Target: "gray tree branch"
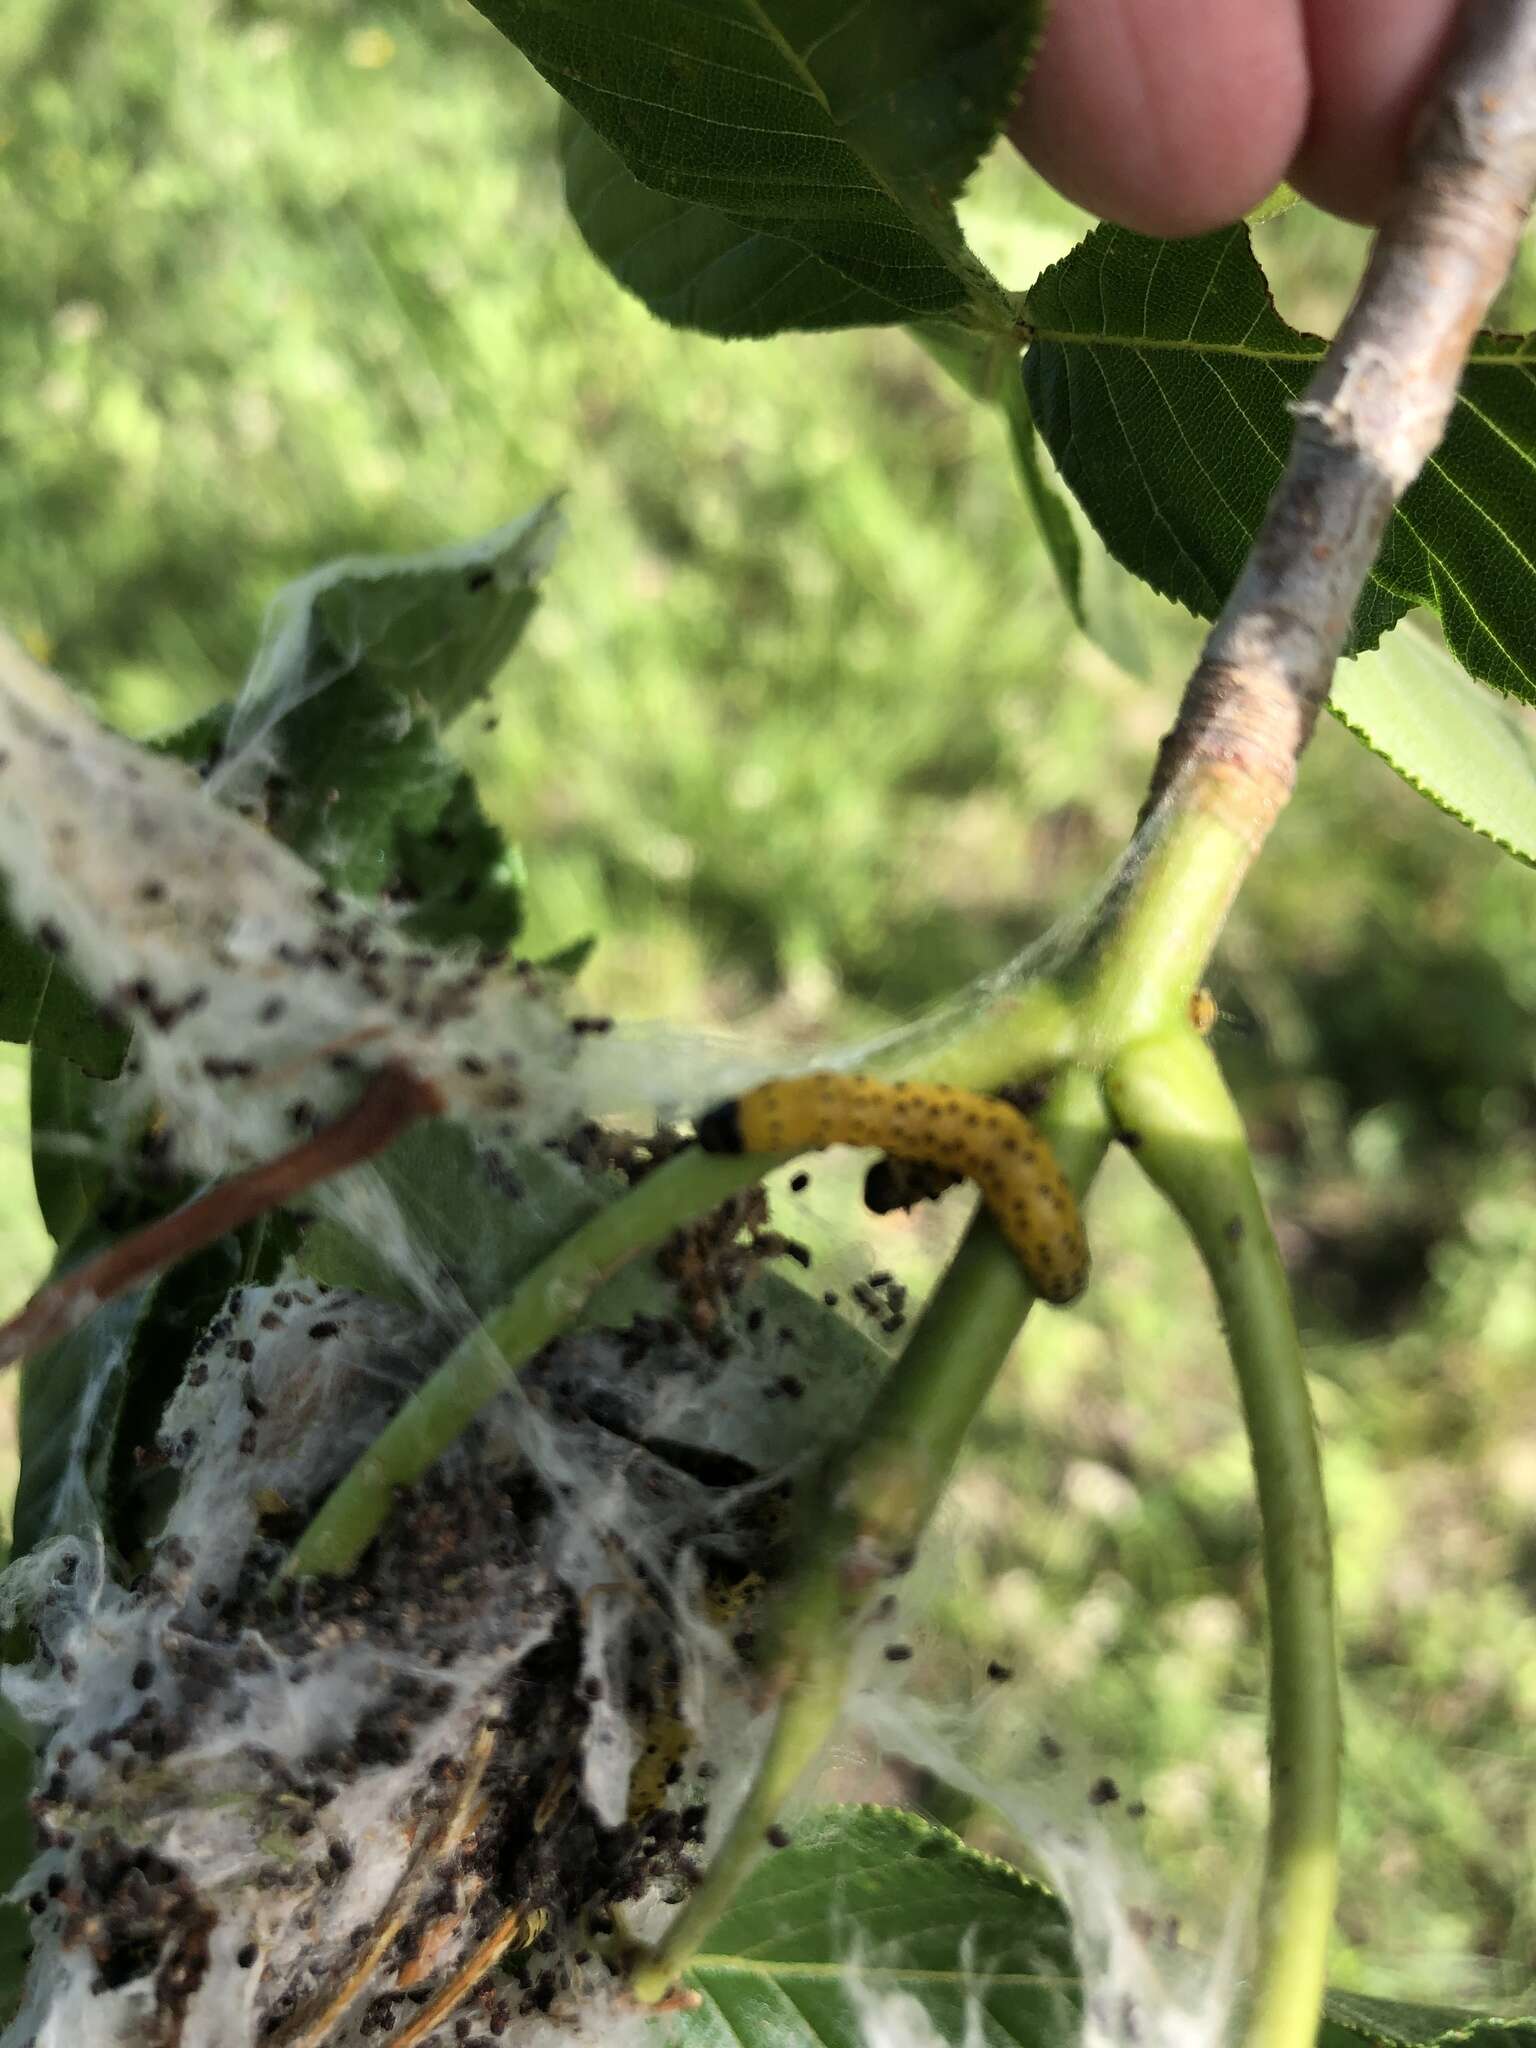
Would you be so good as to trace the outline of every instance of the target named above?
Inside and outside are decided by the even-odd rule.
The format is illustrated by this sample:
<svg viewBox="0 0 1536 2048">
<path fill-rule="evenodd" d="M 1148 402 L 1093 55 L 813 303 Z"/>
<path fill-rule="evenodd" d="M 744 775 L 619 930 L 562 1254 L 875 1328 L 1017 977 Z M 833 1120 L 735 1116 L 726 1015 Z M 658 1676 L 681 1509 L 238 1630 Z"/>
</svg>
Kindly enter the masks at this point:
<svg viewBox="0 0 1536 2048">
<path fill-rule="evenodd" d="M 1188 778 L 1249 837 L 1254 853 L 1289 796 L 1296 768 L 1327 695 L 1360 590 L 1378 551 L 1389 516 L 1444 434 L 1471 343 L 1513 260 L 1536 187 L 1536 0 L 1467 0 L 1457 35 L 1411 139 L 1400 184 L 1351 310 L 1301 402 L 1289 460 L 1245 568 L 1213 630 L 1160 751 L 1147 808 Z"/>
</svg>

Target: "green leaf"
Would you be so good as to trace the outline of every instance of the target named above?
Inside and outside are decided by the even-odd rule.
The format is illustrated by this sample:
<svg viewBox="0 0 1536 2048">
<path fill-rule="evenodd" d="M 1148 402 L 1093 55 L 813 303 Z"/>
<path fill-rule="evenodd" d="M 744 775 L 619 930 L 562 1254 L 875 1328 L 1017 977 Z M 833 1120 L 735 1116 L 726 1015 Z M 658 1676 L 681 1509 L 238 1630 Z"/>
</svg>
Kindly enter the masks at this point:
<svg viewBox="0 0 1536 2048">
<path fill-rule="evenodd" d="M 916 2000 L 942 2042 L 959 2044 L 971 2037 L 966 2021 L 975 2004 L 987 2042 L 1068 2047 L 1078 2039 L 1078 1975 L 1065 1914 L 1053 1896 L 1001 1861 L 979 1855 L 947 1832 L 901 1810 L 853 1806 L 809 1815 L 794 1824 L 790 1846 L 765 1858 L 717 1925 L 686 1979 L 703 1996 L 699 2008 L 672 2020 L 667 2039 L 678 2048 L 864 2048 L 865 2036 L 849 1983 L 856 1980 L 868 1994 L 899 1993 Z"/>
<path fill-rule="evenodd" d="M 408 906 L 406 928 L 440 942 L 472 937 L 492 949 L 505 946 L 522 926 L 522 862 L 481 810 L 473 781 L 444 748 L 430 714 L 414 715 L 406 700 L 365 673 L 351 673 L 297 705 L 269 734 L 264 751 L 282 779 L 268 794 L 268 827 L 336 886 L 364 900 L 385 895 Z"/>
<path fill-rule="evenodd" d="M 32 1044 L 71 1061 L 84 1074 L 99 1080 L 110 1080 L 121 1071 L 129 1043 L 128 1029 L 84 991 L 69 973 L 55 962 L 40 1008 Z"/>
<path fill-rule="evenodd" d="M 1277 313 L 1244 226 L 1189 240 L 1168 243 L 1101 226 L 1041 277 L 1027 298 L 1033 337 L 1023 369 L 1031 409 L 1063 477 L 1116 557 L 1150 585 L 1205 616 L 1215 616 L 1242 566 L 1287 455 L 1290 411 L 1324 351 L 1321 338 L 1292 329 Z M 1531 338 L 1483 334 L 1476 342 L 1444 444 L 1397 509 L 1355 615 L 1351 647 L 1370 648 L 1415 603 L 1438 611 L 1451 650 L 1473 676 L 1536 702 L 1536 389 Z"/>
<path fill-rule="evenodd" d="M 597 945 L 597 935 L 588 933 L 544 956 L 535 963 L 538 968 L 571 979 L 576 978 L 591 957 Z"/>
<path fill-rule="evenodd" d="M 136 1473 L 133 1453 L 153 1441 L 164 1406 L 180 1379 L 193 1342 L 246 1268 L 249 1239 L 245 1234 L 223 1238 L 151 1283 L 101 1306 L 79 1330 L 26 1360 L 22 1371 L 19 1428 L 20 1467 L 13 1520 L 13 1556 L 21 1556 L 55 1534 L 101 1532 L 123 1552 L 134 1548 L 169 1490 L 162 1475 Z M 138 1208 L 118 1228 L 93 1223 L 78 1235 L 66 1264 L 89 1258 L 146 1217 Z M 161 1211 L 186 1193 L 180 1189 L 162 1196 Z"/>
<path fill-rule="evenodd" d="M 1362 2038 L 1383 2048 L 1434 2048 L 1434 2044 L 1456 2042 L 1459 2048 L 1536 2048 L 1536 2019 L 1504 2018 L 1469 2010 L 1385 2000 L 1354 1993 L 1330 1992 L 1325 2000 L 1325 2018 L 1318 2037 L 1319 2048 L 1358 2048 Z"/>
<path fill-rule="evenodd" d="M 265 807 L 271 828 L 349 892 L 407 902 L 406 926 L 435 940 L 504 947 L 521 925 L 523 876 L 518 859 L 480 810 L 471 779 L 441 744 L 440 729 L 488 686 L 527 622 L 559 525 L 550 504 L 481 539 L 412 558 L 350 559 L 317 571 L 280 596 L 252 674 L 237 705 L 206 715 L 168 744 L 168 751 L 235 780 L 234 795 Z M 159 1474 L 137 1474 L 132 1453 L 150 1441 L 196 1335 L 256 1254 L 250 1233 L 221 1240 L 154 1284 L 101 1310 L 82 1330 L 28 1361 L 22 1378 L 21 1469 L 15 1519 L 18 1552 L 61 1529 L 101 1525 L 111 1541 L 131 1551 L 153 1526 L 167 1491 Z M 98 1016 L 55 967 L 32 1002 L 35 975 L 13 1008 L 34 1042 L 34 1175 L 45 1222 L 71 1258 L 87 1256 L 147 1216 L 142 1203 L 107 1228 L 95 1221 L 110 1185 L 110 1159 L 97 1155 L 99 1090 L 61 1056 L 102 1069 Z M 189 1192 L 177 1187 L 148 1206 L 151 1216 Z M 259 797 L 247 788 L 255 762 Z"/>
<path fill-rule="evenodd" d="M 0 1896 L 9 1891 L 31 1866 L 35 1853 L 29 1804 L 33 1778 L 33 1750 L 22 1721 L 8 1702 L 0 1700 Z M 24 1905 L 0 1903 L 0 2024 L 7 2024 L 19 2006 L 32 1932 L 29 1915 Z"/>
<path fill-rule="evenodd" d="M 430 823 L 402 814 L 395 819 L 392 846 L 395 873 L 387 878 L 395 894 L 412 906 L 401 922 L 405 930 L 443 945 L 469 939 L 492 950 L 506 949 L 521 929 L 527 876 L 522 858 L 484 814 L 472 776 L 461 770 L 450 782 L 447 795 Z"/>
<path fill-rule="evenodd" d="M 107 1540 L 120 1556 L 134 1561 L 159 1528 L 180 1484 L 176 1472 L 152 1462 L 142 1466 L 136 1454 L 154 1444 L 166 1406 L 183 1378 L 192 1348 L 236 1286 L 243 1281 L 265 1284 L 275 1278 L 291 1235 L 273 1219 L 264 1219 L 238 1234 L 227 1236 L 177 1264 L 155 1285 L 133 1330 L 109 1431 L 104 1432 L 91 1467 L 93 1494 Z"/>
<path fill-rule="evenodd" d="M 323 566 L 281 590 L 271 607 L 255 662 L 236 703 L 227 737 L 230 749 L 244 749 L 305 701 L 352 678 L 365 677 L 430 711 L 441 724 L 448 724 L 486 691 L 518 642 L 537 604 L 538 586 L 549 566 L 563 530 L 557 500 L 552 497 L 523 518 L 473 539 L 410 556 L 348 556 Z"/>
<path fill-rule="evenodd" d="M 1089 615 L 1084 603 L 1082 551 L 1070 512 L 1041 465 L 1037 432 L 1020 381 L 1010 378 L 1004 404 L 1017 475 L 1034 516 L 1068 608 L 1078 627 L 1091 631 Z"/>
<path fill-rule="evenodd" d="M 473 780 L 442 744 L 442 729 L 487 690 L 530 619 L 561 525 L 553 500 L 526 518 L 475 540 L 412 557 L 348 558 L 319 569 L 278 594 L 251 675 L 233 708 L 200 719 L 171 745 L 262 811 L 269 828 L 337 886 L 363 899 L 387 896 L 404 907 L 405 928 L 439 944 L 468 939 L 494 951 L 507 946 L 522 926 L 524 875 L 520 859 L 481 810 Z M 259 771 L 260 794 L 247 786 Z"/>
<path fill-rule="evenodd" d="M 30 1064 L 31 1163 L 35 1190 L 42 1221 L 62 1253 L 93 1213 L 110 1180 L 111 1170 L 98 1114 L 104 1084 L 92 1080 L 68 1060 L 35 1046 Z"/>
<path fill-rule="evenodd" d="M 954 1836 L 904 1811 L 863 1806 L 825 1810 L 805 1816 L 792 1828 L 790 1846 L 765 1858 L 717 1924 L 685 1979 L 702 2001 L 666 2024 L 667 2048 L 867 2048 L 857 1997 L 903 1994 L 919 2005 L 937 2041 L 955 2045 L 977 2038 L 1011 2048 L 1068 2048 L 1079 2039 L 1081 1986 L 1066 1913 L 1054 1896 L 1008 1865 L 970 1850 Z M 1409 2004 L 1335 1991 L 1327 1999 L 1318 2048 L 1433 2048 L 1454 2041 L 1469 2048 L 1536 2048 L 1536 2022 Z"/>
<path fill-rule="evenodd" d="M 544 1148 L 517 1148 L 498 1169 L 462 1126 L 440 1119 L 408 1129 L 371 1168 L 398 1207 L 423 1270 L 458 1289 L 476 1315 L 484 1315 L 505 1299 L 521 1274 L 603 1204 L 603 1191 L 583 1180 L 569 1164 Z M 306 1234 L 300 1263 L 313 1278 L 413 1307 L 420 1305 L 392 1245 L 356 1234 L 333 1214 L 323 1215 Z M 612 1193 L 623 1186 L 615 1175 Z"/>
<path fill-rule="evenodd" d="M 1432 802 L 1528 864 L 1536 865 L 1536 751 L 1522 727 L 1487 691 L 1479 688 L 1435 640 L 1406 623 L 1373 652 L 1338 665 L 1329 702 L 1335 716 Z"/>
<path fill-rule="evenodd" d="M 559 141 L 568 211 L 592 253 L 652 314 L 670 324 L 728 338 L 766 337 L 789 329 L 818 330 L 887 323 L 897 316 L 888 297 L 857 284 L 790 238 L 750 227 L 707 205 L 657 192 L 634 178 L 618 154 L 570 107 L 563 109 Z"/>
<path fill-rule="evenodd" d="M 546 1147 L 512 1147 L 492 1158 L 461 1125 L 437 1119 L 404 1132 L 370 1170 L 390 1194 L 407 1228 L 413 1257 L 438 1290 L 447 1282 L 482 1319 L 505 1301 L 526 1272 L 628 1185 L 617 1171 L 583 1173 Z M 873 1386 L 886 1369 L 886 1359 L 860 1329 L 789 1278 L 763 1270 L 733 1302 L 732 1313 L 742 1322 L 756 1305 L 775 1331 L 788 1330 L 787 1350 L 817 1361 L 818 1372 L 851 1386 Z M 410 1307 L 422 1306 L 398 1257 L 374 1227 L 363 1237 L 330 1213 L 307 1231 L 299 1263 L 311 1277 Z M 640 1259 L 622 1266 L 586 1303 L 576 1327 L 622 1327 L 640 1312 L 671 1314 L 676 1307 L 652 1260 Z M 791 1458 L 799 1409 L 756 1402 L 769 1433 L 760 1452 Z"/>
<path fill-rule="evenodd" d="M 604 188 L 602 162 L 585 158 L 577 185 L 583 230 L 608 260 L 622 260 L 633 287 L 716 322 L 714 332 L 762 333 L 753 297 L 769 295 L 780 326 L 827 325 L 831 274 L 857 294 L 845 310 L 861 320 L 943 316 L 994 329 L 1013 325 L 1011 301 L 964 245 L 952 201 L 1007 119 L 1040 27 L 1041 8 L 1014 0 L 869 0 L 851 11 L 844 0 L 718 0 L 706 9 L 681 0 L 639 0 L 620 10 L 608 0 L 476 0 L 482 12 L 522 50 L 642 185 L 679 205 L 647 215 L 628 186 Z M 768 244 L 788 241 L 807 259 L 799 277 Z M 708 259 L 739 275 L 710 280 L 700 274 Z M 663 250 L 635 246 L 643 231 L 670 245 Z"/>
<path fill-rule="evenodd" d="M 1249 227 L 1263 226 L 1281 217 L 1300 203 L 1300 195 L 1290 184 L 1282 182 L 1244 216 Z"/>
<path fill-rule="evenodd" d="M 974 335 L 936 323 L 915 324 L 912 334 L 935 360 L 973 399 L 1002 408 L 1019 481 L 1033 513 L 1069 610 L 1080 629 L 1093 631 L 1084 603 L 1082 551 L 1071 511 L 1041 465 L 1034 421 L 1016 367 L 1019 352 L 1016 337 Z"/>
<path fill-rule="evenodd" d="M 27 1358 L 22 1374 L 19 1425 L 20 1468 L 13 1518 L 13 1556 L 22 1556 L 53 1535 L 68 1533 L 84 1534 L 100 1526 L 116 1430 L 127 1384 L 130 1349 L 153 1288 L 136 1290 L 100 1307 L 86 1324 L 52 1346 Z M 82 1240 L 82 1257 L 110 1243 L 110 1234 L 91 1232 Z"/>
<path fill-rule="evenodd" d="M 84 991 L 54 955 L 22 931 L 6 910 L 0 906 L 0 1040 L 35 1046 L 70 1060 L 84 1072 L 99 1078 L 111 1078 L 120 1071 L 128 1044 L 128 1032 Z"/>
<path fill-rule="evenodd" d="M 0 1039 L 17 1044 L 31 1044 L 53 965 L 52 958 L 23 933 L 9 915 L 0 911 Z"/>
</svg>

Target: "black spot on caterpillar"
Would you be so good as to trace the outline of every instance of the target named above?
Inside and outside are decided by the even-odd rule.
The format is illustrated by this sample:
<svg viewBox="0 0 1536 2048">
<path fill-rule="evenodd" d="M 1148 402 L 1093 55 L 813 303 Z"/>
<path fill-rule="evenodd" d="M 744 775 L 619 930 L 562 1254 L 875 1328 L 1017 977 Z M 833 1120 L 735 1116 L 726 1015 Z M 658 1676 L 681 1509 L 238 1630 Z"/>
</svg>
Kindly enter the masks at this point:
<svg viewBox="0 0 1536 2048">
<path fill-rule="evenodd" d="M 701 1147 L 718 1153 L 794 1152 L 841 1143 L 880 1147 L 897 1159 L 914 1160 L 975 1182 L 1040 1297 L 1059 1305 L 1075 1299 L 1088 1281 L 1089 1251 L 1076 1201 L 1046 1140 L 1021 1111 L 998 1099 L 939 1084 L 889 1083 L 855 1075 L 822 1072 L 764 1084 L 710 1110 L 696 1126 Z"/>
</svg>

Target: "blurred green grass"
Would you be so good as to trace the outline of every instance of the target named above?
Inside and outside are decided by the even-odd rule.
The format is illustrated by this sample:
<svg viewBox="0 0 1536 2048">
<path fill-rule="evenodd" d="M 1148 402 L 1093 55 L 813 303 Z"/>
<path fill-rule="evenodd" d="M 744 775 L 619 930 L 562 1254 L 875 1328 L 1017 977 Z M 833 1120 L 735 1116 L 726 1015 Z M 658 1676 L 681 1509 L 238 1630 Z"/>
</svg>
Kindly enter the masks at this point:
<svg viewBox="0 0 1536 2048">
<path fill-rule="evenodd" d="M 660 329 L 595 268 L 561 214 L 548 93 L 459 0 L 412 7 L 10 0 L 0 36 L 0 614 L 130 731 L 160 730 L 232 689 L 276 585 L 343 550 L 419 547 L 490 526 L 565 484 L 572 531 L 530 639 L 504 682 L 501 724 L 468 742 L 492 810 L 523 843 L 535 886 L 531 951 L 598 931 L 585 1000 L 803 1043 L 906 1016 L 1036 935 L 1098 875 L 1123 839 L 1193 640 L 1192 622 L 1149 600 L 1128 605 L 1146 674 L 1131 676 L 1072 635 L 1012 481 L 1000 426 L 968 409 L 899 335 L 858 335 L 723 346 Z M 1306 1321 L 1338 1519 L 1352 1710 L 1349 1864 L 1339 1976 L 1384 1988 L 1505 1993 L 1532 1973 L 1536 1699 L 1536 1181 L 1532 877 L 1434 812 L 1330 727 L 1223 948 L 1221 1048 L 1250 1115 Z M 1207 1300 L 1187 1253 L 1123 1164 L 1093 1198 L 1099 1279 L 1086 1308 L 1033 1334 L 986 1418 L 949 1513 L 945 1572 L 928 1583 L 933 1682 L 962 1689 L 982 1644 L 1032 1672 L 1029 1709 L 1070 1693 L 1077 1742 L 1147 1794 L 1152 1848 L 1220 1894 L 1261 1798 L 1257 1581 L 1248 1478 Z M 972 231 L 1010 283 L 1069 247 L 1079 218 L 1000 157 L 966 202 Z M 1299 210 L 1263 231 L 1288 314 L 1321 325 L 1337 312 L 1361 238 Z M 0 1296 L 19 1299 L 46 1256 L 26 1179 L 23 1069 L 0 1061 Z M 925 1225 L 856 1226 L 884 1263 L 932 1267 Z"/>
</svg>

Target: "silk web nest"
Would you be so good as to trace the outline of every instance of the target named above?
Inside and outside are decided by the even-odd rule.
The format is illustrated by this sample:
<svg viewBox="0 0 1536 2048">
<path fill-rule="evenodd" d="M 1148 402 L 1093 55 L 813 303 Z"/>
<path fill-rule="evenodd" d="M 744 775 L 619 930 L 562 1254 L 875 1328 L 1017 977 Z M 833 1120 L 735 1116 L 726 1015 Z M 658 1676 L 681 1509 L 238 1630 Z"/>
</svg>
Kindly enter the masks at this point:
<svg viewBox="0 0 1536 2048">
<path fill-rule="evenodd" d="M 759 1076 L 738 1054 L 652 1033 L 575 1031 L 548 976 L 414 941 L 387 911 L 348 899 L 184 767 L 102 730 L 54 681 L 7 646 L 0 668 L 0 858 L 15 918 L 133 1026 L 132 1055 L 109 1114 L 203 1176 L 272 1156 L 353 1101 L 371 1070 L 399 1064 L 435 1088 L 453 1145 L 451 1186 L 417 1173 L 410 1143 L 313 1191 L 320 1224 L 353 1247 L 355 1285 L 318 1280 L 300 1255 L 271 1282 L 235 1286 L 206 1317 L 147 1460 L 167 1482 L 162 1520 L 132 1584 L 109 1552 L 83 1473 L 91 1417 L 112 1395 L 133 1320 L 104 1312 L 91 1326 L 82 1416 L 45 1537 L 0 1580 L 0 1618 L 30 1631 L 31 1655 L 3 1684 L 37 1741 L 36 1860 L 21 1883 L 35 1932 L 23 2003 L 0 2048 L 318 2048 L 374 2041 L 616 2039 L 638 2024 L 615 2004 L 613 1938 L 650 1939 L 696 1884 L 761 1749 L 754 1662 L 761 1597 L 784 1560 L 795 1491 L 866 1402 L 869 1376 L 793 1348 L 826 1328 L 823 1310 L 773 1268 L 794 1246 L 771 1230 L 761 1189 L 734 1198 L 645 1279 L 633 1309 L 554 1342 L 398 1508 L 354 1575 L 273 1597 L 285 1550 L 333 1485 L 495 1298 L 507 1239 L 554 1234 L 596 1176 L 641 1178 L 674 1141 L 624 1138 L 593 1118 L 691 1112 Z M 898 2014 L 858 1992 L 854 2001 L 870 2039 L 901 2038 Z M 887 1713 L 881 1739 L 922 1759 L 924 1736 Z M 1136 1944 L 1089 1968 L 1113 1988 Z M 890 1328 L 890 1298 L 864 1305 Z"/>
<path fill-rule="evenodd" d="M 43 672 L 11 659 L 0 698 L 0 854 L 15 917 L 133 1025 L 133 1054 L 112 1111 L 132 1131 L 150 1114 L 182 1166 L 211 1175 L 275 1153 L 352 1100 L 371 1069 L 400 1062 L 439 1091 L 463 1176 L 456 1191 L 482 1242 L 455 1248 L 456 1206 L 382 1167 L 358 1168 L 316 1193 L 324 1227 L 349 1234 L 383 1277 L 377 1290 L 317 1282 L 298 1260 L 270 1284 L 235 1287 L 203 1326 L 148 1458 L 175 1486 L 137 1580 L 123 1585 L 78 1475 L 59 1489 L 54 1533 L 11 1568 L 0 1590 L 7 1621 L 31 1628 L 32 1657 L 4 1685 L 41 1745 L 33 1810 L 40 1852 L 21 1889 L 34 1914 L 34 1957 L 6 2048 L 312 2042 L 515 2036 L 582 2015 L 613 2039 L 610 1968 L 599 1955 L 616 1931 L 644 1939 L 686 1896 L 751 1767 L 758 1727 L 751 1682 L 757 1597 L 784 1544 L 795 1483 L 867 1391 L 845 1375 L 786 1376 L 785 1296 L 760 1191 L 741 1196 L 699 1237 L 659 1307 L 557 1340 L 399 1508 L 355 1575 L 273 1598 L 273 1579 L 296 1532 L 394 1410 L 469 1331 L 497 1236 L 546 1226 L 595 1175 L 639 1175 L 667 1149 L 593 1130 L 595 1114 L 643 1111 L 738 1079 L 695 1047 L 573 1030 L 546 978 L 412 942 L 384 912 L 345 898 L 181 766 L 103 731 Z M 503 1962 L 436 2028 L 433 2000 L 498 1940 Z M 120 1364 L 123 1332 L 108 1310 L 89 1330 L 101 1400 Z"/>
</svg>

